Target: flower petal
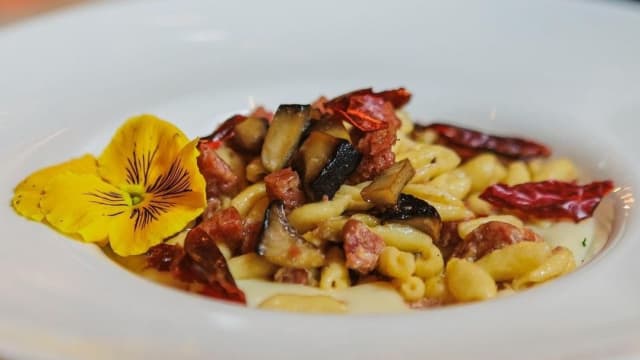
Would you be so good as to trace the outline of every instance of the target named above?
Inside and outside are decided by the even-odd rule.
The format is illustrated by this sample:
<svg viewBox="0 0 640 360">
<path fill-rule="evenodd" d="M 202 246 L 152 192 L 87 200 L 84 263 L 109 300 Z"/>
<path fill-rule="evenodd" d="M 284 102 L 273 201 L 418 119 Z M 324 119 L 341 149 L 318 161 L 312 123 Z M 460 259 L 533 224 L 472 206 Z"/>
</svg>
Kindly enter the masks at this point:
<svg viewBox="0 0 640 360">
<path fill-rule="evenodd" d="M 65 173 L 55 177 L 45 188 L 45 193 L 40 201 L 40 205 L 50 225 L 60 231 L 67 234 L 78 234 L 85 242 L 98 242 L 107 238 L 110 227 L 116 218 L 128 218 L 130 213 L 130 197 L 115 187 L 105 182 L 96 175 L 84 174 Z"/>
<path fill-rule="evenodd" d="M 40 207 L 40 201 L 46 185 L 57 175 L 67 172 L 82 174 L 97 174 L 97 168 L 96 159 L 91 155 L 87 155 L 36 171 L 23 180 L 15 189 L 12 204 L 14 208 L 19 214 L 32 220 L 41 221 L 45 216 Z"/>
<path fill-rule="evenodd" d="M 120 188 L 128 184 L 136 184 L 146 187 L 152 179 L 156 178 L 163 170 L 168 168 L 184 146 L 188 143 L 187 137 L 175 126 L 152 115 L 141 115 L 127 120 L 117 131 L 110 143 L 98 159 L 100 175 L 110 183 Z"/>
<path fill-rule="evenodd" d="M 167 238 L 181 231 L 193 220 L 201 214 L 206 205 L 205 181 L 198 169 L 197 163 L 198 151 L 196 147 L 199 141 L 195 140 L 185 146 L 177 157 L 152 181 L 148 187 L 151 191 L 144 194 L 145 199 L 141 204 L 133 209 L 129 217 L 118 217 L 111 226 L 109 237 L 112 249 L 120 256 L 126 256 L 144 253 L 151 247 L 158 244 Z"/>
</svg>

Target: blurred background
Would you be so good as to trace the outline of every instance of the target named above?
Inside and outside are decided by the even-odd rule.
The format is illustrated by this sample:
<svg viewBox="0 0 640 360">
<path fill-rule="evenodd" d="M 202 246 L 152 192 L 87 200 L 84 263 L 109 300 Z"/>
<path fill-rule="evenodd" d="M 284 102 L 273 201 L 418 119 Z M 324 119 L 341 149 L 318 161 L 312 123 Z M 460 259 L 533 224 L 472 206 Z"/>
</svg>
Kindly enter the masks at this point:
<svg viewBox="0 0 640 360">
<path fill-rule="evenodd" d="M 0 25 L 5 24 L 47 11 L 67 6 L 71 6 L 75 4 L 81 3 L 88 0 L 0 0 Z"/>
<path fill-rule="evenodd" d="M 31 16 L 43 13 L 49 11 L 59 9 L 84 3 L 88 1 L 101 1 L 99 0 L 0 0 L 0 25 L 2 25 L 21 20 Z M 636 3 L 640 6 L 640 0 L 625 0 L 627 1 Z M 607 0 L 610 1 L 626 1 L 624 0 Z"/>
</svg>

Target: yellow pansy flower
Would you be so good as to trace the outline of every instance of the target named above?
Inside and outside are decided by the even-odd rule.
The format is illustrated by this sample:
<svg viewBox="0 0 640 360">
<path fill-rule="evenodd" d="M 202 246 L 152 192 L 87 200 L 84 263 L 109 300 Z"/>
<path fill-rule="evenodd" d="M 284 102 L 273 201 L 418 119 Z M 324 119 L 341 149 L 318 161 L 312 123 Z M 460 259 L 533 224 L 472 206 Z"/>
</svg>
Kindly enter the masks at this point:
<svg viewBox="0 0 640 360">
<path fill-rule="evenodd" d="M 51 179 L 63 173 L 70 172 L 81 174 L 93 174 L 97 173 L 97 160 L 91 155 L 87 154 L 79 158 L 73 159 L 63 163 L 45 168 L 35 172 L 25 179 L 15 188 L 12 203 L 13 207 L 19 214 L 32 220 L 41 221 L 45 215 L 40 207 L 40 200 L 44 192 L 44 189 Z"/>
<path fill-rule="evenodd" d="M 116 133 L 107 147 L 98 159 L 96 171 L 84 171 L 62 170 L 45 184 L 38 207 L 51 226 L 66 234 L 77 235 L 87 242 L 100 242 L 107 239 L 115 253 L 124 256 L 144 253 L 151 247 L 183 229 L 202 212 L 206 204 L 205 181 L 198 169 L 197 160 L 198 155 L 197 140 L 189 141 L 181 131 L 171 124 L 151 115 L 142 115 L 128 120 Z"/>
</svg>

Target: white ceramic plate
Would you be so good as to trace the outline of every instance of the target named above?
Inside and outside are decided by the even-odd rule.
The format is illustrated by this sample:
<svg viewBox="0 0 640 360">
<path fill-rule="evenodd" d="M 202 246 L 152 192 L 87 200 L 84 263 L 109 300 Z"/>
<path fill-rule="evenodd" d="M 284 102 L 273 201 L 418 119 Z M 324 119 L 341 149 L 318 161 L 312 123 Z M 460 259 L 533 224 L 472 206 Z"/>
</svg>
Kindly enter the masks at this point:
<svg viewBox="0 0 640 360">
<path fill-rule="evenodd" d="M 0 163 L 4 166 L 0 180 L 2 235 L 0 251 L 0 356 L 34 358 L 167 358 L 176 359 L 205 358 L 325 359 L 342 358 L 606 359 L 640 355 L 640 224 L 630 191 L 639 189 L 640 122 L 640 7 L 624 2 L 535 1 L 339 1 L 248 1 L 167 0 L 105 2 L 51 15 L 0 30 Z M 111 262 L 95 247 L 68 240 L 45 227 L 17 217 L 8 206 L 13 186 L 31 171 L 88 151 L 98 153 L 116 128 L 129 115 L 151 111 L 176 123 L 193 136 L 205 133 L 229 113 L 247 108 L 249 96 L 266 105 L 308 101 L 320 94 L 334 95 L 371 84 L 379 89 L 404 85 L 415 93 L 409 110 L 420 119 L 444 118 L 488 130 L 525 135 L 550 143 L 559 154 L 572 156 L 596 178 L 613 178 L 622 189 L 617 195 L 617 216 L 612 242 L 597 259 L 575 273 L 524 294 L 490 302 L 394 316 L 306 316 L 264 312 L 232 306 L 166 288 L 134 276 Z"/>
</svg>

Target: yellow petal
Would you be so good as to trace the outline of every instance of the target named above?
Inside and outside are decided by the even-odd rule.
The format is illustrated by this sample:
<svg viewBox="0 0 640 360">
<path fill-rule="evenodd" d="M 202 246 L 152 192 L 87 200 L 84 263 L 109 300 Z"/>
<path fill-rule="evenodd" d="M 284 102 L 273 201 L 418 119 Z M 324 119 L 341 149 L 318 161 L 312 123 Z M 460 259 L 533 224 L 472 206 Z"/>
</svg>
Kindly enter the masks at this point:
<svg viewBox="0 0 640 360">
<path fill-rule="evenodd" d="M 53 178 L 45 188 L 45 192 L 39 205 L 46 214 L 46 218 L 51 226 L 64 233 L 73 235 L 78 234 L 85 242 L 98 242 L 107 238 L 110 227 L 116 218 L 128 217 L 130 213 L 130 197 L 113 186 L 105 182 L 96 175 L 84 174 L 64 173 Z"/>
<path fill-rule="evenodd" d="M 96 159 L 91 155 L 84 155 L 84 156 L 59 164 L 36 171 L 26 178 L 15 188 L 12 203 L 13 207 L 19 214 L 32 220 L 41 221 L 45 215 L 42 211 L 39 204 L 43 192 L 46 185 L 57 175 L 67 172 L 82 174 L 95 174 L 97 171 Z"/>
<path fill-rule="evenodd" d="M 193 220 L 202 213 L 206 203 L 205 181 L 198 169 L 197 162 L 198 153 L 196 139 L 185 146 L 177 157 L 173 159 L 167 167 L 155 170 L 164 171 L 150 181 L 150 185 L 146 189 L 142 202 L 133 209 L 130 217 L 118 217 L 112 225 L 109 236 L 112 249 L 120 256 L 126 256 L 144 253 L 151 247 L 182 230 Z"/>
<path fill-rule="evenodd" d="M 164 170 L 168 168 L 184 146 L 189 142 L 186 136 L 177 128 L 173 125 L 152 115 L 141 115 L 127 120 L 117 131 L 110 143 L 98 159 L 99 167 L 99 174 L 108 182 L 120 188 L 128 184 L 136 184 L 146 186 Z"/>
</svg>

